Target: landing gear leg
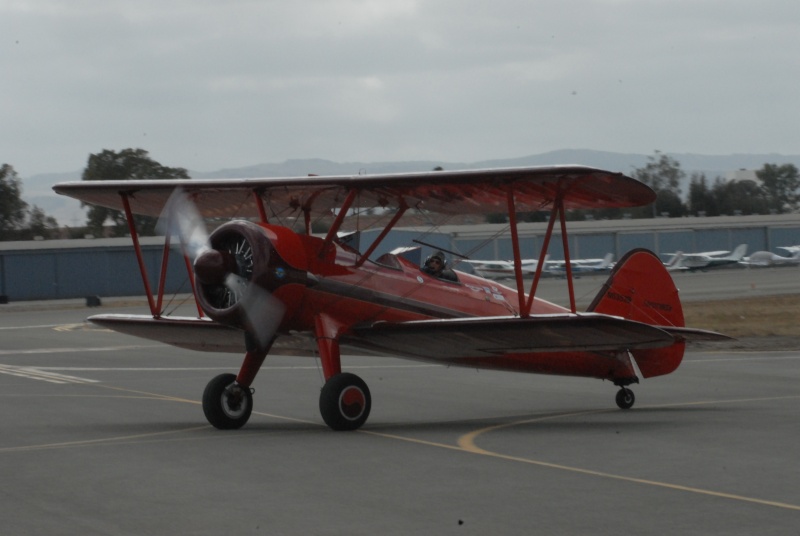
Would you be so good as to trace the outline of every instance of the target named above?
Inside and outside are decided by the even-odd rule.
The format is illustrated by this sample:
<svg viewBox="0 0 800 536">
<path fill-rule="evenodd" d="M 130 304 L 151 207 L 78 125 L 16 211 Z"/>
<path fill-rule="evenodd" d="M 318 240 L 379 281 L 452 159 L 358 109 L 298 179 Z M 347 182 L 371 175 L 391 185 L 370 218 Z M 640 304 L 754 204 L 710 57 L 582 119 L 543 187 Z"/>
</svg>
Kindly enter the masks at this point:
<svg viewBox="0 0 800 536">
<path fill-rule="evenodd" d="M 338 431 L 346 431 L 359 429 L 366 421 L 371 409 L 371 395 L 366 383 L 357 375 L 350 373 L 341 373 L 341 359 L 338 334 L 341 327 L 331 318 L 324 314 L 320 314 L 315 317 L 317 342 L 324 375 L 326 380 L 320 393 L 319 406 L 321 415 L 325 423 L 332 429 Z"/>
<path fill-rule="evenodd" d="M 639 380 L 634 371 L 630 356 L 628 353 L 618 356 L 625 370 L 618 370 L 613 383 L 620 388 L 616 395 L 616 403 L 619 408 L 626 410 L 631 408 L 634 404 L 635 400 L 635 396 L 633 391 L 627 387 L 632 384 L 638 384 Z"/>
</svg>

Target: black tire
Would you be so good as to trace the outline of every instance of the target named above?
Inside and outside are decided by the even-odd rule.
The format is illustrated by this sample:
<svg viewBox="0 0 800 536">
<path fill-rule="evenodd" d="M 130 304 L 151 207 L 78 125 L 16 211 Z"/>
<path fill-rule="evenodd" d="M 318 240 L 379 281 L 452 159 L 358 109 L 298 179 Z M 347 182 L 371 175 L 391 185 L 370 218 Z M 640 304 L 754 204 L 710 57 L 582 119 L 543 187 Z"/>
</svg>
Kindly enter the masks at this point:
<svg viewBox="0 0 800 536">
<path fill-rule="evenodd" d="M 635 400 L 635 396 L 632 390 L 625 388 L 621 388 L 616 395 L 616 403 L 620 409 L 630 409 L 634 404 Z"/>
<path fill-rule="evenodd" d="M 242 387 L 235 383 L 236 378 L 235 374 L 222 374 L 212 379 L 207 385 L 203 394 L 203 410 L 208 422 L 218 429 L 228 430 L 241 428 L 248 420 L 251 414 L 253 405 L 252 396 L 250 389 Z"/>
<path fill-rule="evenodd" d="M 347 431 L 359 429 L 366 421 L 371 409 L 371 395 L 366 383 L 357 375 L 349 373 L 340 373 L 330 378 L 324 385 L 321 391 L 319 403 L 321 415 L 325 423 L 332 429 L 338 431 Z"/>
</svg>

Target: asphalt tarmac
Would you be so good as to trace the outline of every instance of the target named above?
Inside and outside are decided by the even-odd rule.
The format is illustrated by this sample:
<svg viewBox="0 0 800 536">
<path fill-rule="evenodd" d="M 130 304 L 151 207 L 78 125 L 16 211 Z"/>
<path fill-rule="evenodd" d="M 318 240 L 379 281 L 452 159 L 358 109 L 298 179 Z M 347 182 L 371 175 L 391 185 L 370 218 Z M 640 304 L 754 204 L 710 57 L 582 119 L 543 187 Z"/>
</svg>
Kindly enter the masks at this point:
<svg viewBox="0 0 800 536">
<path fill-rule="evenodd" d="M 614 385 L 595 380 L 454 369 L 386 358 L 344 357 L 343 369 L 362 375 L 371 388 L 374 410 L 361 431 L 337 434 L 324 425 L 317 408 L 322 375 L 315 359 L 270 356 L 255 383 L 255 412 L 243 430 L 222 432 L 207 425 L 199 403 L 204 386 L 215 374 L 237 371 L 241 356 L 190 352 L 101 330 L 82 321 L 94 312 L 141 312 L 143 308 L 110 303 L 91 311 L 73 302 L 0 308 L 0 458 L 3 535 L 272 534 L 335 535 L 600 534 L 798 534 L 800 525 L 800 351 L 768 352 L 690 351 L 676 373 L 635 384 L 636 406 L 627 412 L 616 408 Z M 676 275 L 685 298 L 728 280 L 727 293 L 767 292 L 753 275 L 728 273 Z M 797 285 L 796 269 L 766 279 L 787 278 L 782 285 Z M 589 288 L 591 277 L 576 282 Z"/>
</svg>

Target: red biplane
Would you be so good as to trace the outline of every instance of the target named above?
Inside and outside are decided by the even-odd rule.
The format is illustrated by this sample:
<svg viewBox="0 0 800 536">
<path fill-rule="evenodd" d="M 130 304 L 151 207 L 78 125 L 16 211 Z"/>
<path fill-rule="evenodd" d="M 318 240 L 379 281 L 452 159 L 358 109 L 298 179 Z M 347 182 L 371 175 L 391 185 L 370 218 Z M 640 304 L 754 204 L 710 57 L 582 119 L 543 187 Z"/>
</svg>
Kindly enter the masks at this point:
<svg viewBox="0 0 800 536">
<path fill-rule="evenodd" d="M 681 363 L 686 341 L 726 339 L 718 333 L 686 328 L 677 289 L 659 258 L 645 249 L 633 250 L 620 260 L 586 313 L 576 311 L 565 221 L 565 210 L 640 206 L 656 200 L 650 187 L 621 174 L 579 166 L 548 167 L 348 176 L 221 180 L 88 181 L 57 184 L 54 191 L 88 203 L 125 211 L 152 315 L 96 315 L 89 320 L 114 330 L 195 350 L 245 353 L 239 374 L 221 374 L 210 381 L 203 394 L 203 410 L 209 422 L 219 429 L 236 429 L 246 424 L 253 407 L 251 384 L 275 342 L 298 336 L 314 340 L 325 378 L 319 401 L 322 418 L 332 430 L 354 430 L 363 425 L 370 414 L 371 394 L 363 379 L 342 370 L 341 353 L 346 348 L 449 365 L 533 373 L 590 377 L 608 380 L 620 388 L 615 401 L 624 410 L 634 405 L 634 394 L 627 386 L 638 382 L 634 361 L 644 378 L 671 373 Z M 453 281 L 433 277 L 403 256 L 388 253 L 372 258 L 382 241 L 405 216 L 422 211 L 432 215 L 507 213 L 514 256 L 516 290 L 458 271 Z M 541 252 L 525 252 L 544 259 L 557 222 L 563 244 L 570 307 L 565 308 L 534 297 L 544 264 L 537 266 L 529 291 L 525 292 L 516 214 L 544 210 L 551 212 Z M 171 235 L 179 238 L 197 304 L 198 317 L 169 317 L 161 314 Z M 139 246 L 134 214 L 161 217 L 167 224 L 159 287 L 153 292 Z M 338 238 L 344 222 L 365 207 L 380 207 L 387 220 L 377 238 L 363 252 L 346 245 Z M 311 235 L 312 221 L 324 215 L 333 220 L 325 236 Z M 204 218 L 230 218 L 206 237 Z"/>
</svg>

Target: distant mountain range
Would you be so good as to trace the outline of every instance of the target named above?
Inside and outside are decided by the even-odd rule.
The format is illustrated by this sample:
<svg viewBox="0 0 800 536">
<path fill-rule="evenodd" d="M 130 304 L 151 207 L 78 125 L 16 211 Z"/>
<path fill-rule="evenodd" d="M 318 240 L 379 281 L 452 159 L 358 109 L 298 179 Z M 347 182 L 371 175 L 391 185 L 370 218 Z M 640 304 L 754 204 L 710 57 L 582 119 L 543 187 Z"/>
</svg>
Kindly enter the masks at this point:
<svg viewBox="0 0 800 536">
<path fill-rule="evenodd" d="M 190 171 L 191 178 L 241 178 L 303 176 L 310 174 L 327 175 L 375 174 L 401 172 L 427 171 L 439 166 L 448 170 L 571 164 L 578 164 L 626 173 L 645 166 L 652 155 L 619 153 L 589 150 L 559 150 L 525 157 L 474 162 L 416 161 L 390 162 L 346 162 L 342 163 L 321 159 L 294 159 L 279 163 L 267 163 L 238 168 L 227 168 L 211 172 Z M 58 182 L 80 180 L 83 171 L 61 173 L 36 175 L 23 179 L 23 199 L 30 204 L 39 206 L 47 214 L 56 218 L 61 225 L 75 227 L 84 225 L 86 217 L 78 202 L 55 194 L 51 187 Z M 762 154 L 709 155 L 665 153 L 679 162 L 687 177 L 693 173 L 703 173 L 711 180 L 718 176 L 725 177 L 728 172 L 744 169 L 760 169 L 765 163 L 778 164 L 792 163 L 800 169 L 800 155 Z"/>
</svg>

